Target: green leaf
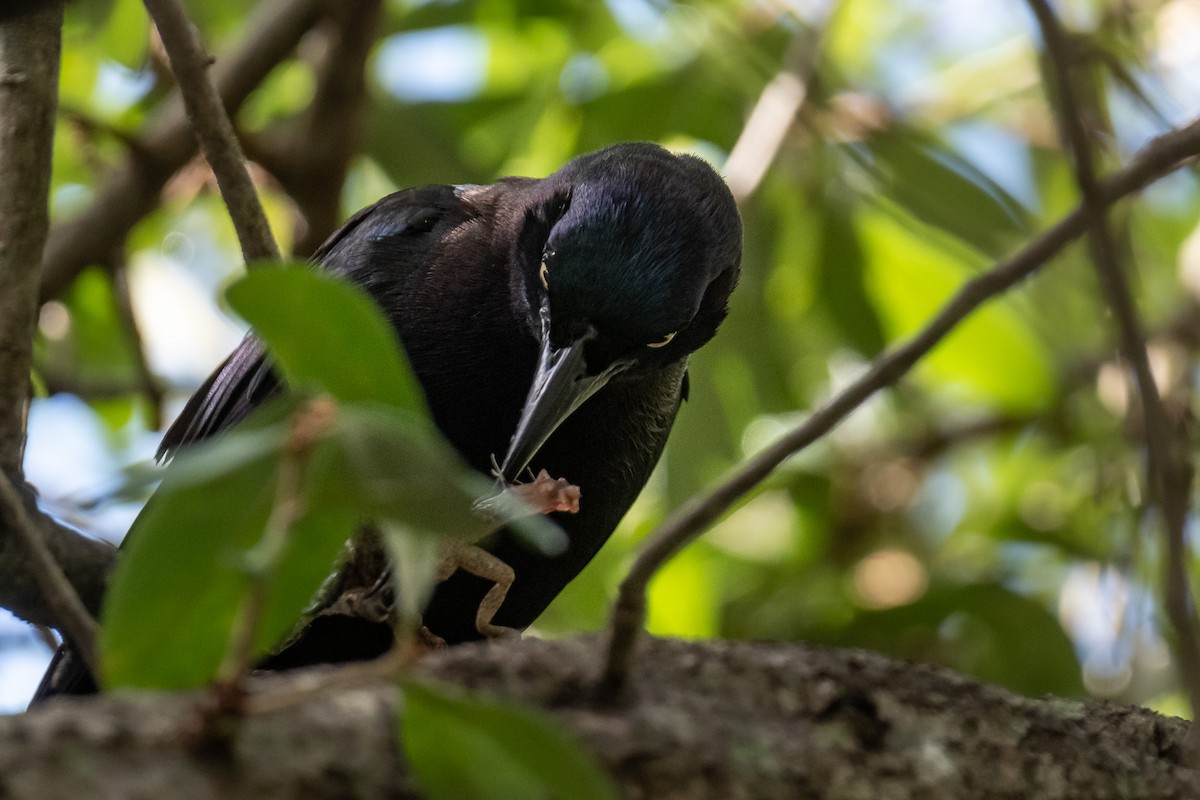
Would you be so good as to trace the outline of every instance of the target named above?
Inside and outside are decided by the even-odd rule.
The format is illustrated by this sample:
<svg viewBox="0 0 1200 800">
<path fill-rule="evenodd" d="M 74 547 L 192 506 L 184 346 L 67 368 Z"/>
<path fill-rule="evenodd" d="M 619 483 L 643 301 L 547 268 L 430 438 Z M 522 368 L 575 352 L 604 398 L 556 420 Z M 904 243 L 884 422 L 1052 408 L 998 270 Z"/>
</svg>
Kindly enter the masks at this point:
<svg viewBox="0 0 1200 800">
<path fill-rule="evenodd" d="M 835 639 L 836 643 L 874 649 L 908 659 L 933 661 L 1032 697 L 1048 693 L 1069 696 L 1083 695 L 1081 669 L 1071 642 L 1058 620 L 1041 603 L 994 583 L 935 586 L 912 604 L 886 610 L 865 612 Z"/>
<path fill-rule="evenodd" d="M 149 18 L 145 8 L 139 0 L 116 0 L 112 4 L 111 11 L 101 31 L 100 44 L 106 56 L 115 60 L 130 69 L 138 69 L 144 64 L 149 47 Z"/>
<path fill-rule="evenodd" d="M 619 796 L 611 780 L 579 745 L 570 739 L 551 718 L 530 708 L 498 700 L 467 695 L 450 688 L 415 682 L 406 684 L 402 723 L 403 751 L 425 795 L 431 800 L 480 800 L 557 798 L 561 800 L 614 800 Z"/>
<path fill-rule="evenodd" d="M 1042 407 L 1054 393 L 1055 375 L 1050 356 L 1011 296 L 994 299 L 955 328 L 917 368 L 917 373 L 953 400 L 966 399 L 1013 412 L 1026 412 Z M 858 218 L 861 241 L 867 257 L 867 289 L 892 342 L 916 334 L 976 270 L 970 255 L 943 236 L 909 218 L 902 220 L 883 212 L 862 211 Z"/>
<path fill-rule="evenodd" d="M 171 470 L 134 524 L 124 546 L 105 601 L 99 645 L 102 683 L 107 687 L 136 686 L 144 688 L 177 689 L 203 684 L 212 678 L 227 648 L 232 623 L 249 583 L 239 566 L 240 556 L 257 542 L 272 505 L 279 452 L 285 436 L 280 428 L 273 451 L 247 459 L 232 458 L 229 468 L 202 482 L 191 480 L 172 481 Z M 218 459 L 226 444 L 240 455 L 243 444 L 232 437 L 218 439 L 204 448 L 203 457 Z M 177 461 L 185 465 L 191 454 L 183 453 Z"/>
<path fill-rule="evenodd" d="M 226 290 L 227 300 L 265 342 L 291 386 L 318 386 L 343 404 L 379 403 L 427 415 L 423 396 L 395 333 L 379 308 L 364 292 L 335 276 L 304 265 L 255 269 Z"/>
<path fill-rule="evenodd" d="M 106 602 L 100 650 L 104 685 L 172 689 L 201 685 L 213 679 L 224 657 L 237 614 L 253 584 L 247 559 L 259 542 L 272 507 L 278 472 L 289 429 L 281 419 L 298 401 L 286 399 L 266 406 L 233 431 L 183 452 L 169 468 L 162 485 L 133 526 Z M 466 466 L 432 427 L 413 414 L 393 408 L 341 406 L 325 436 L 311 454 L 304 478 L 304 513 L 291 527 L 284 550 L 267 577 L 267 601 L 257 630 L 256 653 L 265 653 L 289 632 L 333 568 L 345 541 L 369 521 L 387 521 L 415 534 L 479 538 L 495 526 L 472 511 L 473 501 L 495 490 L 492 484 Z M 562 552 L 567 543 L 561 530 L 540 515 L 531 515 L 512 525 L 516 531 L 548 553 Z M 416 595 L 429 587 L 411 586 Z M 420 574 L 416 564 L 404 573 Z"/>
<path fill-rule="evenodd" d="M 381 407 L 341 407 L 334 425 L 331 446 L 318 453 L 313 462 L 313 488 L 310 502 L 317 507 L 339 508 L 359 514 L 362 519 L 388 519 L 417 531 L 477 541 L 497 525 L 471 510 L 476 501 L 495 492 L 497 486 L 467 466 L 437 431 L 412 414 Z M 549 554 L 561 553 L 567 545 L 565 534 L 542 515 L 529 514 L 511 525 L 530 544 Z"/>
<path fill-rule="evenodd" d="M 1020 203 L 973 165 L 931 139 L 914 130 L 892 129 L 872 135 L 867 144 L 874 158 L 875 168 L 890 197 L 919 219 L 954 235 L 983 252 L 1001 256 L 1020 236 L 1028 234 L 1027 215 Z"/>
<path fill-rule="evenodd" d="M 864 285 L 865 259 L 852 218 L 838 203 L 830 202 L 825 206 L 820 233 L 820 248 L 817 261 L 820 277 L 819 290 L 830 321 L 841 333 L 847 342 L 865 356 L 874 357 L 884 348 L 884 338 L 879 321 Z"/>
</svg>

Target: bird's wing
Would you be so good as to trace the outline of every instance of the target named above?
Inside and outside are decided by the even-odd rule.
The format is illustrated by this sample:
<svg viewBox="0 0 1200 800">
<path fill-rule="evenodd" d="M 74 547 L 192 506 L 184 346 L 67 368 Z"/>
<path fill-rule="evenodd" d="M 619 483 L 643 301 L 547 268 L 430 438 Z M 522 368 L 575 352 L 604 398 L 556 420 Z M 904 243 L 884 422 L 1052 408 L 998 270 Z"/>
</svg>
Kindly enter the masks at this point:
<svg viewBox="0 0 1200 800">
<path fill-rule="evenodd" d="M 260 341 L 250 333 L 192 396 L 162 439 L 156 458 L 160 460 L 169 458 L 181 447 L 207 438 L 241 421 L 254 409 L 280 391 L 281 383 Z M 312 260 L 326 269 L 360 283 L 370 282 L 362 267 L 376 243 L 383 240 L 395 241 L 430 231 L 459 202 L 454 186 L 431 185 L 397 192 L 356 213 L 314 253 Z M 389 269 L 403 271 L 417 266 L 430 251 L 426 246 L 405 248 L 402 258 L 390 260 Z"/>
</svg>

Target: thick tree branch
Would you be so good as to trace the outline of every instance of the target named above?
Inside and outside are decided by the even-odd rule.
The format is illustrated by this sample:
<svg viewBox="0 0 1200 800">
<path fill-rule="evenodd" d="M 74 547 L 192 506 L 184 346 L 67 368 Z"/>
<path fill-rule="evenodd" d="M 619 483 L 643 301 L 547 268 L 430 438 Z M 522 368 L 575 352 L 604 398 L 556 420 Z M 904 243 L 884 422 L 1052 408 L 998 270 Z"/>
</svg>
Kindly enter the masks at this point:
<svg viewBox="0 0 1200 800">
<path fill-rule="evenodd" d="M 168 179 L 191 159 L 196 150 L 196 142 L 179 98 L 174 95 L 146 124 L 139 138 L 143 149 L 130 153 L 97 191 L 92 205 L 80 214 L 52 228 L 43 259 L 43 271 L 40 294 L 43 300 L 58 296 L 86 266 L 95 263 L 97 254 L 107 253 L 121 245 L 135 224 L 159 205 L 159 194 Z M 271 0 L 258 8 L 247 25 L 248 34 L 233 53 L 218 60 L 212 69 L 212 81 L 228 113 L 234 115 L 248 96 L 276 66 L 292 53 L 300 39 L 320 20 L 330 0 Z"/>
<path fill-rule="evenodd" d="M 1131 367 L 1143 413 L 1148 495 L 1161 512 L 1166 547 L 1164 551 L 1165 605 L 1176 634 L 1176 650 L 1182 682 L 1190 698 L 1194 715 L 1200 715 L 1200 632 L 1187 571 L 1189 559 L 1185 536 L 1193 471 L 1188 454 L 1186 440 L 1180 440 L 1168 416 L 1151 371 L 1143 328 L 1107 219 L 1107 204 L 1103 201 L 1095 172 L 1093 148 L 1074 89 L 1073 78 L 1074 53 L 1063 28 L 1046 0 L 1028 0 L 1042 33 L 1055 91 L 1050 100 L 1056 105 L 1062 137 L 1072 156 L 1076 180 L 1089 226 L 1088 245 L 1104 294 L 1117 322 L 1122 353 Z"/>
<path fill-rule="evenodd" d="M 242 247 L 242 256 L 246 261 L 279 260 L 279 248 L 246 167 L 246 160 L 220 97 L 208 76 L 209 57 L 196 29 L 179 0 L 145 0 L 146 8 L 154 20 L 168 57 L 200 148 L 213 172 Z"/>
<path fill-rule="evenodd" d="M 967 282 L 916 336 L 877 359 L 863 375 L 810 415 L 807 421 L 738 467 L 709 493 L 693 497 L 653 532 L 620 587 L 610 622 L 610 646 L 601 680 L 609 696 L 618 696 L 626 681 L 636 641 L 644 623 L 647 585 L 657 570 L 788 458 L 833 429 L 876 392 L 896 382 L 962 320 L 982 304 L 1033 274 L 1067 245 L 1087 231 L 1089 218 L 1083 207 L 1077 209 L 1014 256 Z M 1179 167 L 1181 161 L 1200 155 L 1200 119 L 1187 126 L 1153 140 L 1122 170 L 1097 184 L 1097 200 L 1108 206 Z"/>
<path fill-rule="evenodd" d="M 1195 796 L 1196 773 L 1179 764 L 1180 748 L 1190 724 L 1135 707 L 1022 698 L 933 667 L 908 664 L 865 652 L 788 645 L 650 640 L 634 677 L 640 702 L 616 709 L 594 707 L 583 698 L 602 644 L 597 637 L 549 642 L 525 640 L 459 646 L 432 654 L 416 667 L 423 675 L 546 708 L 595 756 L 629 798 L 811 798 L 818 800 L 861 798 L 1085 800 L 1182 800 Z M 56 699 L 26 714 L 0 718 L 0 794 L 9 799 L 126 796 L 206 798 L 419 798 L 397 748 L 394 720 L 400 711 L 394 686 L 383 684 L 326 693 L 270 714 L 253 714 L 241 722 L 224 758 L 197 747 L 194 735 L 201 696 L 127 693 L 101 697 Z M 300 673 L 253 681 L 251 689 L 304 681 Z"/>
<path fill-rule="evenodd" d="M 0 318 L 4 323 L 0 328 L 0 565 L 20 566 L 14 570 L 0 569 L 0 574 L 15 573 L 0 590 L 0 598 L 23 593 L 30 606 L 38 606 L 74 640 L 90 661 L 96 626 L 35 524 L 41 515 L 27 510 L 27 500 L 16 487 L 23 486 L 22 467 L 26 412 L 29 400 L 32 345 L 38 306 L 38 275 L 48 224 L 48 204 L 63 12 L 62 2 L 52 2 L 0 25 Z M 27 610 L 21 602 L 12 603 L 18 613 Z"/>
<path fill-rule="evenodd" d="M 38 272 L 48 225 L 48 200 L 63 9 L 57 1 L 0 25 L 0 320 L 4 320 L 0 330 L 0 471 L 20 476 L 25 434 L 25 419 L 30 393 L 32 343 L 38 310 Z"/>
</svg>

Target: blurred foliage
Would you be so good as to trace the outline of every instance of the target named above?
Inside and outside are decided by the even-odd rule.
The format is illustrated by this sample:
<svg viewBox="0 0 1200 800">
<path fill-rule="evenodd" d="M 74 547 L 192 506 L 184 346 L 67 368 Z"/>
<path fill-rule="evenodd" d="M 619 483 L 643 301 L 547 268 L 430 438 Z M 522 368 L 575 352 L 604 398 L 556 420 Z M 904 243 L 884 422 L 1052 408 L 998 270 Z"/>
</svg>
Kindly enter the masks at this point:
<svg viewBox="0 0 1200 800">
<path fill-rule="evenodd" d="M 574 155 L 620 140 L 648 139 L 696 152 L 722 167 L 767 83 L 793 59 L 792 44 L 815 31 L 808 98 L 760 185 L 741 203 L 747 232 L 742 283 L 721 334 L 692 360 L 691 391 L 660 469 L 612 541 L 535 626 L 545 636 L 598 628 L 638 541 L 670 510 L 801 419 L 887 347 L 912 334 L 959 285 L 1055 222 L 1078 201 L 1045 94 L 1037 32 L 1021 3 L 848 0 L 843 3 L 638 0 L 389 0 L 369 68 L 367 131 L 341 196 L 345 215 L 398 187 L 430 182 L 485 182 L 504 174 L 546 174 Z M 1138 419 L 1084 248 L 1075 245 L 1033 279 L 968 319 L 899 385 L 871 400 L 833 434 L 795 458 L 659 576 L 652 589 L 651 629 L 657 633 L 824 642 L 868 647 L 961 670 L 1027 693 L 1095 694 L 1178 709 L 1178 695 L 1156 605 L 1159 550 L 1153 520 L 1144 519 Z M 1084 51 L 1090 129 L 1110 170 L 1154 134 L 1200 111 L 1200 16 L 1188 0 L 1072 1 L 1057 4 Z M 69 5 L 53 198 L 58 221 L 89 204 L 106 167 L 119 159 L 170 88 L 136 0 L 86 0 Z M 1169 324 L 1191 307 L 1200 267 L 1196 177 L 1185 170 L 1111 214 L 1148 326 L 1156 371 L 1175 414 L 1190 413 L 1196 341 Z M 111 269 L 90 269 L 42 315 L 38 367 L 47 385 L 82 395 L 114 428 L 144 413 L 133 341 L 121 323 Z M 197 340 L 197 332 L 150 326 L 150 309 L 168 301 L 137 275 L 170 274 L 209 297 L 238 270 L 237 244 L 204 179 L 191 169 L 169 184 L 161 207 L 138 225 L 128 243 L 133 305 L 146 336 Z M 285 125 L 312 100 L 317 47 L 303 47 L 252 95 L 238 120 L 249 136 Z M 189 3 L 214 53 L 231 48 L 248 29 L 246 4 L 232 0 Z M 262 189 L 281 242 L 291 242 L 294 205 L 277 182 L 266 180 Z M 206 367 L 181 375 L 176 362 L 160 357 L 150 367 L 169 378 L 173 403 L 196 387 Z"/>
</svg>

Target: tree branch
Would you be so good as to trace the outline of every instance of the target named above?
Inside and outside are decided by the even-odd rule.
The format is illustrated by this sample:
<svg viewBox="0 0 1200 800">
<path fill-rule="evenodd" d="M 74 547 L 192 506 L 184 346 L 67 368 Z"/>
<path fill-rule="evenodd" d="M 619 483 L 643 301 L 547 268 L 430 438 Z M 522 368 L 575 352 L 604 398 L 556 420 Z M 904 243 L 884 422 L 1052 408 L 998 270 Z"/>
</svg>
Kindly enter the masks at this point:
<svg viewBox="0 0 1200 800">
<path fill-rule="evenodd" d="M 365 74 L 367 59 L 378 34 L 381 0 L 352 0 L 332 13 L 324 30 L 328 43 L 314 66 L 317 76 L 313 99 L 306 110 L 279 130 L 257 139 L 246 139 L 245 145 L 252 158 L 272 174 L 296 203 L 300 212 L 293 251 L 298 256 L 310 256 L 342 222 L 341 191 L 350 165 L 358 150 L 366 108 L 366 87 Z"/>
<path fill-rule="evenodd" d="M 1032 800 L 1181 800 L 1194 796 L 1196 773 L 1179 765 L 1179 751 L 1190 724 L 1137 707 L 1018 697 L 934 667 L 910 664 L 867 652 L 778 644 L 649 640 L 635 677 L 640 702 L 619 709 L 595 708 L 580 698 L 603 643 L 593 637 L 548 641 L 528 639 L 461 645 L 428 655 L 415 668 L 421 675 L 545 709 L 613 775 L 624 798 L 921 798 L 925 800 L 1028 798 Z M 330 692 L 241 720 L 224 759 L 196 746 L 197 708 L 203 695 L 124 692 L 100 697 L 55 699 L 22 715 L 0 717 L 0 794 L 8 800 L 129 796 L 134 785 L 141 796 L 233 800 L 273 798 L 415 798 L 425 796 L 414 783 L 397 746 L 395 720 L 402 711 L 394 684 L 381 680 L 373 685 Z M 251 690 L 298 685 L 312 674 L 336 674 L 327 669 L 251 679 Z"/>
<path fill-rule="evenodd" d="M 1028 0 L 1042 33 L 1056 96 L 1051 97 L 1051 106 L 1056 106 L 1061 135 L 1071 155 L 1088 225 L 1088 246 L 1107 302 L 1118 325 L 1121 349 L 1131 368 L 1143 411 L 1148 496 L 1158 506 L 1162 517 L 1166 546 L 1164 554 L 1165 605 L 1176 634 L 1176 650 L 1182 682 L 1189 696 L 1194 716 L 1200 716 L 1200 633 L 1187 572 L 1189 555 L 1185 535 L 1193 470 L 1187 452 L 1187 444 L 1175 445 L 1179 433 L 1168 417 L 1151 371 L 1142 324 L 1106 218 L 1107 204 L 1102 200 L 1095 173 L 1093 148 L 1074 89 L 1072 77 L 1073 55 L 1068 37 L 1046 0 Z"/>
<path fill-rule="evenodd" d="M 805 28 L 794 36 L 783 59 L 783 66 L 763 89 L 725 162 L 725 180 L 739 206 L 755 193 L 783 144 L 783 141 L 808 97 L 808 88 L 817 69 L 824 31 Z"/>
<path fill-rule="evenodd" d="M 34 531 L 91 616 L 98 616 L 107 584 L 107 579 L 116 558 L 116 548 L 109 543 L 89 538 L 59 524 L 38 510 L 34 492 L 26 483 L 19 483 L 11 475 L 0 476 L 0 481 L 13 488 L 20 500 L 20 505 L 13 505 L 10 498 L 0 501 L 0 574 L 5 577 L 0 583 L 0 605 L 30 623 L 63 629 L 67 624 L 44 594 L 38 578 L 28 566 L 30 557 L 20 537 L 30 530 Z"/>
<path fill-rule="evenodd" d="M 601 679 L 601 687 L 610 699 L 617 697 L 626 683 L 636 641 L 645 621 L 647 584 L 658 569 L 789 457 L 829 432 L 875 393 L 897 381 L 963 319 L 988 300 L 1030 276 L 1088 228 L 1088 216 L 1083 208 L 1078 208 L 1015 255 L 965 283 L 956 294 L 915 337 L 877 359 L 863 375 L 810 415 L 807 421 L 738 467 L 709 493 L 693 497 L 653 532 L 621 585 L 610 619 L 610 643 Z M 1097 185 L 1097 200 L 1107 206 L 1179 167 L 1181 161 L 1200 155 L 1200 119 L 1185 127 L 1154 139 L 1123 169 Z"/>
<path fill-rule="evenodd" d="M 279 250 L 246 167 L 245 159 L 224 105 L 208 75 L 211 59 L 205 51 L 198 32 L 178 0 L 143 0 L 158 30 L 178 83 L 194 133 L 214 174 L 238 236 L 245 261 L 279 260 Z"/>
<path fill-rule="evenodd" d="M 30 516 L 25 513 L 23 501 L 13 484 L 4 473 L 0 471 L 0 520 L 7 535 L 17 534 L 25 553 L 25 571 L 33 576 L 49 610 L 54 614 L 58 627 L 78 651 L 90 670 L 95 674 L 95 644 L 98 628 L 95 619 L 91 616 L 44 541 Z"/>
<path fill-rule="evenodd" d="M 160 191 L 173 174 L 193 157 L 197 145 L 177 94 L 172 96 L 145 124 L 139 139 L 143 149 L 129 153 L 96 193 L 94 203 L 82 213 L 52 228 L 45 251 L 40 295 L 43 300 L 59 296 L 84 268 L 95 262 L 97 253 L 108 253 L 122 244 L 135 223 L 158 206 Z M 273 69 L 292 53 L 300 39 L 320 20 L 330 0 L 272 0 L 258 7 L 247 25 L 248 34 L 234 52 L 214 64 L 211 79 L 228 113 L 232 115 Z"/>
<path fill-rule="evenodd" d="M 25 419 L 31 390 L 30 377 L 33 338 L 38 310 L 38 271 L 48 225 L 48 200 L 63 9 L 59 1 L 0 24 L 0 227 L 0 318 L 5 322 L 0 328 L 0 471 L 20 476 L 25 436 Z"/>
</svg>

